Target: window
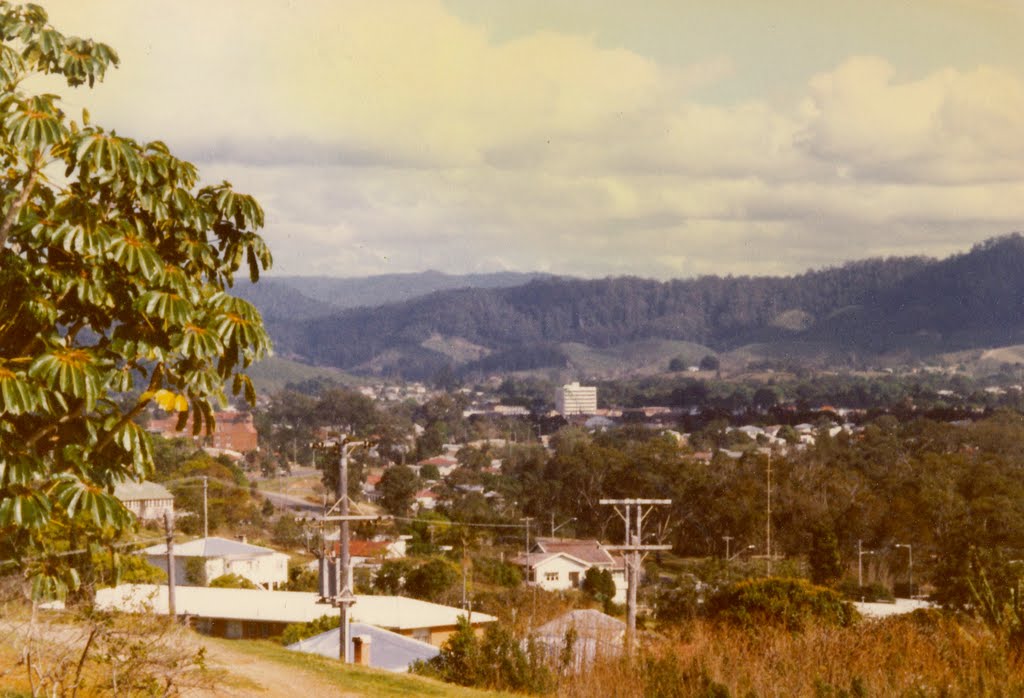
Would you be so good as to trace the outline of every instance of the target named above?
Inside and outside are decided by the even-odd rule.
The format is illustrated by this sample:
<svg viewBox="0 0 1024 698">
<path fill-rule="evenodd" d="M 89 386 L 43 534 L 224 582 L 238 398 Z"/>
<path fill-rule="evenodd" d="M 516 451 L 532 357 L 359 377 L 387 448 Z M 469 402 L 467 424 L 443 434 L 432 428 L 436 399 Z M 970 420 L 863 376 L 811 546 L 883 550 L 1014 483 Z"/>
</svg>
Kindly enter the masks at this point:
<svg viewBox="0 0 1024 698">
<path fill-rule="evenodd" d="M 558 581 L 559 577 L 559 572 L 545 572 L 545 580 L 550 582 L 554 581 Z"/>
</svg>

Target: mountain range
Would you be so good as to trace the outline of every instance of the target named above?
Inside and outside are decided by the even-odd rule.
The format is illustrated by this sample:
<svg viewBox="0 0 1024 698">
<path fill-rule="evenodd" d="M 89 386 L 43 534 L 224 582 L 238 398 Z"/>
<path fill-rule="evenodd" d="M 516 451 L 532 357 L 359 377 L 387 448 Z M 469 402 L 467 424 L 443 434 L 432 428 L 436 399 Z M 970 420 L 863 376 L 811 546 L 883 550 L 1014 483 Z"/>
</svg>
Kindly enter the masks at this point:
<svg viewBox="0 0 1024 698">
<path fill-rule="evenodd" d="M 262 311 L 279 355 L 358 373 L 423 378 L 442 370 L 497 372 L 551 368 L 586 374 L 588 366 L 604 365 L 604 372 L 630 372 L 630 356 L 646 356 L 645 365 L 664 364 L 673 353 L 695 362 L 704 353 L 795 362 L 856 363 L 919 358 L 943 352 L 1018 343 L 1024 338 L 1024 238 L 1015 234 L 984 241 L 967 252 L 940 260 L 923 257 L 869 259 L 786 277 L 711 276 L 667 281 L 622 277 L 589 280 L 541 275 L 496 274 L 459 277 L 433 272 L 352 279 L 273 277 L 238 290 Z M 595 356 L 618 360 L 595 362 Z"/>
</svg>

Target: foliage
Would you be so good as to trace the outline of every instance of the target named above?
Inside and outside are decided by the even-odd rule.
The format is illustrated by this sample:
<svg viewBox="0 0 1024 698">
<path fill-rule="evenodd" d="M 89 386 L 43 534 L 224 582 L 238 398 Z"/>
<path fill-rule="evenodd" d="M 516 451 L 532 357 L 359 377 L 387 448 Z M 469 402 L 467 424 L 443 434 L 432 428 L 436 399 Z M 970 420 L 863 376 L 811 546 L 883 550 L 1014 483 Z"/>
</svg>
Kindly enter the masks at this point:
<svg viewBox="0 0 1024 698">
<path fill-rule="evenodd" d="M 585 574 L 581 585 L 581 589 L 595 599 L 602 602 L 612 599 L 616 593 L 616 587 L 610 571 L 606 569 L 595 567 L 588 568 Z"/>
<path fill-rule="evenodd" d="M 482 582 L 510 588 L 519 586 L 522 582 L 522 574 L 519 568 L 515 565 L 488 557 L 478 556 L 473 559 L 474 576 Z"/>
<path fill-rule="evenodd" d="M 384 560 L 373 577 L 373 587 L 378 593 L 390 595 L 398 595 L 403 591 L 407 577 L 415 567 L 412 561 L 404 559 Z"/>
<path fill-rule="evenodd" d="M 23 670 L 32 695 L 63 696 L 87 695 L 136 696 L 174 695 L 192 689 L 208 691 L 214 688 L 213 676 L 206 671 L 205 648 L 197 646 L 187 629 L 165 617 L 154 615 L 124 615 L 93 612 L 74 612 L 63 617 L 59 623 L 49 622 L 36 613 L 24 617 L 16 611 L 5 616 L 4 633 L 0 643 L 14 648 L 19 658 L 16 665 L 3 672 Z"/>
<path fill-rule="evenodd" d="M 403 465 L 396 465 L 386 469 L 377 488 L 381 495 L 381 505 L 390 513 L 396 516 L 406 516 L 413 503 L 418 486 L 418 479 L 412 469 Z"/>
<path fill-rule="evenodd" d="M 200 557 L 189 557 L 185 559 L 184 567 L 185 575 L 185 583 L 197 586 L 206 586 L 209 580 L 206 577 L 207 572 L 205 559 Z"/>
<path fill-rule="evenodd" d="M 711 618 L 723 620 L 747 628 L 777 626 L 792 630 L 802 630 L 811 623 L 834 625 L 842 627 L 850 625 L 859 616 L 853 606 L 833 590 L 812 585 L 805 581 L 796 579 L 766 578 L 738 583 L 713 596 L 708 603 L 708 613 Z"/>
<path fill-rule="evenodd" d="M 545 693 L 555 686 L 553 674 L 536 645 L 530 641 L 524 650 L 522 643 L 500 623 L 492 623 L 485 628 L 483 640 L 478 639 L 466 617 L 460 615 L 456 631 L 448 639 L 437 656 L 425 662 L 418 662 L 411 667 L 414 672 L 465 686 L 476 686 L 490 689 L 532 693 Z"/>
<path fill-rule="evenodd" d="M 339 627 L 340 621 L 340 613 L 326 614 L 312 621 L 301 623 L 293 623 L 286 626 L 279 639 L 282 644 L 287 646 L 307 638 L 312 637 Z"/>
<path fill-rule="evenodd" d="M 445 594 L 459 579 L 460 575 L 456 568 L 449 562 L 441 558 L 434 558 L 407 573 L 405 584 L 405 591 L 415 598 L 431 601 L 442 601 Z"/>
<path fill-rule="evenodd" d="M 828 586 L 837 581 L 842 575 L 842 562 L 838 548 L 838 542 L 834 533 L 830 528 L 820 527 L 812 532 L 811 548 L 808 554 L 808 560 L 811 582 L 817 585 Z"/>
<path fill-rule="evenodd" d="M 282 514 L 273 525 L 272 534 L 272 539 L 274 543 L 280 546 L 290 548 L 296 548 L 301 547 L 305 539 L 306 530 L 302 524 L 291 514 Z"/>
<path fill-rule="evenodd" d="M 208 587 L 219 588 L 248 589 L 256 589 L 257 587 L 253 582 L 246 578 L 233 573 L 217 576 L 208 583 Z"/>
<path fill-rule="evenodd" d="M 150 436 L 134 421 L 151 405 L 179 414 L 181 425 L 190 416 L 196 431 L 213 428 L 213 404 L 225 400 L 224 382 L 253 401 L 254 391 L 243 370 L 266 353 L 270 345 L 255 307 L 226 293 L 243 264 L 254 281 L 271 262 L 269 251 L 254 231 L 263 225 L 263 212 L 253 198 L 234 192 L 228 183 L 200 187 L 196 167 L 173 156 L 162 142 L 141 143 L 94 125 L 84 110 L 80 124 L 67 118 L 56 95 L 28 93 L 37 75 L 55 75 L 72 87 L 96 84 L 119 59 L 107 44 L 62 34 L 51 26 L 42 7 L 0 2 L 0 153 L 4 179 L 0 231 L 0 413 L 0 559 L 16 559 L 21 572 L 36 579 L 38 593 L 56 593 L 77 585 L 79 558 L 61 555 L 57 541 L 75 540 L 84 545 L 107 529 L 115 535 L 132 527 L 131 517 L 111 492 L 117 481 L 143 479 L 154 467 Z"/>
<path fill-rule="evenodd" d="M 288 575 L 288 579 L 282 590 L 289 591 L 316 592 L 319 588 L 319 580 L 317 570 L 311 569 L 303 565 L 289 563 Z"/>
</svg>

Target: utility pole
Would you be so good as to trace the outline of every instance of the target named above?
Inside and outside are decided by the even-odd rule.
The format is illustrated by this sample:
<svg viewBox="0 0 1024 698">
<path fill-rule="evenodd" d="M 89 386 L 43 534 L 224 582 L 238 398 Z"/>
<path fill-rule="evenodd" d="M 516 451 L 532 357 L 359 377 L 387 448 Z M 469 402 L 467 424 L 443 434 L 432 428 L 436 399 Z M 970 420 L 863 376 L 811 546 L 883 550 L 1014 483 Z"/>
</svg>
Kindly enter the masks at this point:
<svg viewBox="0 0 1024 698">
<path fill-rule="evenodd" d="M 204 534 L 204 538 L 208 538 L 208 476 L 203 476 L 203 514 Z"/>
<path fill-rule="evenodd" d="M 771 536 L 771 452 L 769 451 L 767 459 L 767 505 L 766 509 L 767 513 L 766 518 L 766 547 L 767 575 L 771 576 L 772 569 Z"/>
<path fill-rule="evenodd" d="M 349 663 L 349 647 L 351 643 L 349 620 L 349 609 L 357 601 L 352 589 L 351 568 L 349 550 L 349 521 L 378 520 L 379 516 L 349 515 L 348 480 L 348 464 L 350 456 L 356 449 L 365 445 L 365 441 L 354 441 L 341 444 L 338 468 L 337 501 L 323 518 L 324 522 L 339 522 L 339 556 L 332 561 L 328 561 L 326 551 L 320 565 L 321 575 L 321 603 L 328 603 L 340 609 L 339 648 L 339 659 L 344 663 Z M 333 563 L 335 584 L 330 583 L 330 568 Z M 338 515 L 331 515 L 336 508 Z"/>
<path fill-rule="evenodd" d="M 625 523 L 625 535 L 624 544 L 620 546 L 608 546 L 608 550 L 621 550 L 624 554 L 627 582 L 627 647 L 631 652 L 635 643 L 637 594 L 642 553 L 659 550 L 671 550 L 671 545 L 642 545 L 642 522 L 655 506 L 672 504 L 672 499 L 600 499 L 599 504 L 614 506 L 616 512 Z"/>
<path fill-rule="evenodd" d="M 174 545 L 173 535 L 174 531 L 172 514 L 168 511 L 164 511 L 164 519 L 166 539 L 166 555 L 168 582 L 168 613 L 171 618 L 176 618 L 175 577 L 175 568 Z"/>
<path fill-rule="evenodd" d="M 863 550 L 862 545 L 862 540 L 858 539 L 858 584 L 859 590 L 863 588 L 863 565 L 862 563 L 864 555 L 873 555 L 875 551 L 868 550 L 868 551 Z"/>
<path fill-rule="evenodd" d="M 726 545 L 726 549 L 725 558 L 727 562 L 730 558 L 730 542 L 733 538 L 732 536 L 723 536 Z"/>
</svg>

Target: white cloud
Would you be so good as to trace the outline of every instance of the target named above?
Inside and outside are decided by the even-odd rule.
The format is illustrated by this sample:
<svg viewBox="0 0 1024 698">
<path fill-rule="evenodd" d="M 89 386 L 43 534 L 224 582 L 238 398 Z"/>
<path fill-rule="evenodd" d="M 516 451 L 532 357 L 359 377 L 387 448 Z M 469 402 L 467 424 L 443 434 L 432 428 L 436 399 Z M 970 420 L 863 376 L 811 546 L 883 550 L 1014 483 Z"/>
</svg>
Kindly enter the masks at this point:
<svg viewBox="0 0 1024 698">
<path fill-rule="evenodd" d="M 207 180 L 227 179 L 263 201 L 279 273 L 362 274 L 435 268 L 457 272 L 493 267 L 595 275 L 614 273 L 665 276 L 718 272 L 776 273 L 871 254 L 944 250 L 1017 228 L 1024 217 L 1024 85 L 1019 74 L 992 65 L 959 70 L 939 64 L 909 79 L 883 56 L 853 56 L 789 90 L 785 99 L 751 90 L 731 103 L 698 98 L 701 88 L 736 77 L 744 62 L 725 52 L 676 66 L 583 33 L 536 31 L 499 39 L 488 27 L 461 19 L 436 1 L 257 3 L 239 0 L 163 3 L 116 0 L 93 4 L 52 0 L 53 21 L 63 29 L 108 40 L 118 48 L 125 64 L 95 91 L 69 94 L 70 106 L 89 105 L 96 120 L 142 138 L 160 137 L 199 162 Z"/>
</svg>

